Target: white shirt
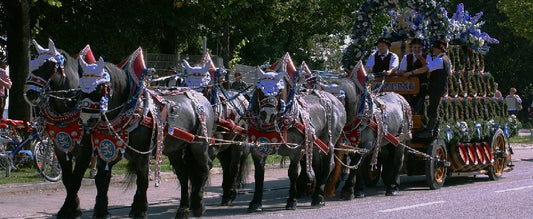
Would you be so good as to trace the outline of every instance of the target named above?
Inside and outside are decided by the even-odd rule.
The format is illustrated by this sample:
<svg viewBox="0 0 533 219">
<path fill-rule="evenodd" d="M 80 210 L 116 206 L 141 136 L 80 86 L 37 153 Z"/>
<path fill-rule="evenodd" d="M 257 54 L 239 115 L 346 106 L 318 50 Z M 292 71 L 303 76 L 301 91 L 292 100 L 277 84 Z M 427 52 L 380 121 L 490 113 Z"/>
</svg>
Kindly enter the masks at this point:
<svg viewBox="0 0 533 219">
<path fill-rule="evenodd" d="M 443 64 L 443 60 L 442 57 L 444 54 L 445 53 L 441 53 L 438 55 L 428 63 L 427 67 L 429 68 L 429 72 L 431 72 L 435 70 L 442 69 L 444 68 Z"/>
<path fill-rule="evenodd" d="M 389 65 L 389 69 L 394 68 L 394 69 L 398 68 L 399 64 L 399 60 L 398 56 L 394 53 L 390 53 L 392 54 Z M 375 51 L 377 52 L 372 53 L 369 58 L 366 64 L 366 67 L 371 70 L 370 71 L 374 68 L 372 67 L 376 64 L 374 62 L 376 54 L 380 55 L 382 55 L 377 53 L 379 53 L 379 51 Z M 388 51 L 384 54 L 383 55 L 386 57 L 389 53 L 389 50 L 386 50 Z M 384 57 L 382 57 L 382 61 L 384 58 Z"/>
<path fill-rule="evenodd" d="M 407 55 L 404 55 L 400 63 L 399 68 L 400 70 L 407 71 L 407 56 L 410 54 L 405 54 Z M 430 55 L 426 55 L 426 62 L 429 63 L 432 61 L 432 57 Z M 416 62 L 417 59 L 416 56 L 412 56 L 414 57 L 413 62 L 413 63 Z M 421 55 L 422 55 L 422 53 L 418 54 Z M 412 52 L 411 54 L 413 54 Z"/>
</svg>

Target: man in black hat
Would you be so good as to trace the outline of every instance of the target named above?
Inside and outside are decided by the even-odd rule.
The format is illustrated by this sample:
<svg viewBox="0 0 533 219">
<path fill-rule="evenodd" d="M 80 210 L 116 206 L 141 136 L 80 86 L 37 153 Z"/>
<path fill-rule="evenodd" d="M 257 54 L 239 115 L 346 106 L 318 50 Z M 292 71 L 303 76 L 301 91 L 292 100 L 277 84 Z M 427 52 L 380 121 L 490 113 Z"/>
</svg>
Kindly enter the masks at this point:
<svg viewBox="0 0 533 219">
<path fill-rule="evenodd" d="M 432 60 L 431 55 L 424 53 L 424 41 L 419 38 L 413 38 L 410 43 L 411 53 L 404 55 L 400 63 L 399 70 L 401 74 L 405 77 L 409 77 L 409 72 L 415 69 L 420 68 L 428 64 Z M 413 112 L 418 113 L 422 108 L 425 97 L 428 93 L 428 86 L 427 71 L 417 75 L 416 76 L 419 80 L 420 89 L 413 103 Z"/>
<path fill-rule="evenodd" d="M 429 78 L 429 93 L 430 97 L 427 115 L 429 119 L 425 129 L 415 137 L 424 138 L 429 138 L 436 137 L 437 135 L 439 119 L 438 110 L 441 97 L 446 93 L 447 87 L 447 77 L 451 75 L 451 62 L 449 58 L 446 54 L 447 48 L 447 43 L 443 40 L 436 40 L 433 44 L 433 60 L 426 66 L 407 72 L 406 75 L 415 75 L 422 74 L 427 71 L 429 71 L 428 80 Z"/>
<path fill-rule="evenodd" d="M 387 38 L 379 38 L 375 45 L 377 46 L 377 51 L 371 54 L 366 64 L 367 71 L 374 73 L 383 73 L 383 75 L 390 75 L 398 67 L 399 63 L 399 59 L 397 55 L 389 50 L 391 43 Z"/>
</svg>

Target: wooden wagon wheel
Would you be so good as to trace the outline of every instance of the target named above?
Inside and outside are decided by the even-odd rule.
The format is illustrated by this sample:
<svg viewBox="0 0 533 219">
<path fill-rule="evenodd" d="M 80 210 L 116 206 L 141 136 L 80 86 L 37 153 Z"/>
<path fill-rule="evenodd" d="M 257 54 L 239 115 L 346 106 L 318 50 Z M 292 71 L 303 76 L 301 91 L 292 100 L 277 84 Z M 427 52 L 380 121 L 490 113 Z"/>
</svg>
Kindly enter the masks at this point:
<svg viewBox="0 0 533 219">
<path fill-rule="evenodd" d="M 447 160 L 448 155 L 447 154 L 446 146 L 443 139 L 438 138 L 433 141 L 429 146 L 427 150 L 427 154 L 428 154 L 435 159 L 425 161 L 425 165 L 426 181 L 430 189 L 438 189 L 442 187 L 444 183 L 447 176 L 447 168 L 445 164 Z"/>
<path fill-rule="evenodd" d="M 490 166 L 488 167 L 488 171 L 487 175 L 488 175 L 490 180 L 498 180 L 501 176 L 504 170 L 507 158 L 506 153 L 505 140 L 503 132 L 501 129 L 498 129 L 492 138 L 492 141 L 490 142 L 492 154 L 494 160 Z"/>
</svg>

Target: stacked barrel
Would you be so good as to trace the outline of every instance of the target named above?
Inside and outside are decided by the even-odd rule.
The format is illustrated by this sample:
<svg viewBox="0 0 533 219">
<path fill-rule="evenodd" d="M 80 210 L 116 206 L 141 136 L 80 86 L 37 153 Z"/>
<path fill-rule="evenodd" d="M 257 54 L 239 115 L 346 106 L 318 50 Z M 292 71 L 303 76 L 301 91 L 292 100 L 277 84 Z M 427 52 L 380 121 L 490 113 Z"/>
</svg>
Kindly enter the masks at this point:
<svg viewBox="0 0 533 219">
<path fill-rule="evenodd" d="M 494 97 L 495 89 L 495 84 L 494 77 L 489 73 L 484 71 L 484 57 L 480 54 L 465 46 L 457 45 L 450 45 L 447 53 L 452 63 L 452 74 L 449 78 L 447 95 L 441 99 L 441 103 L 439 111 L 441 119 L 439 127 L 440 134 L 444 137 L 447 143 L 449 156 L 451 163 L 450 169 L 454 172 L 476 171 L 481 170 L 487 167 L 494 161 L 493 154 L 490 144 L 492 137 L 497 129 L 503 126 L 507 119 L 507 107 L 503 98 L 498 98 Z M 423 115 L 427 116 L 427 109 Z M 426 108 L 428 104 L 426 101 Z"/>
</svg>

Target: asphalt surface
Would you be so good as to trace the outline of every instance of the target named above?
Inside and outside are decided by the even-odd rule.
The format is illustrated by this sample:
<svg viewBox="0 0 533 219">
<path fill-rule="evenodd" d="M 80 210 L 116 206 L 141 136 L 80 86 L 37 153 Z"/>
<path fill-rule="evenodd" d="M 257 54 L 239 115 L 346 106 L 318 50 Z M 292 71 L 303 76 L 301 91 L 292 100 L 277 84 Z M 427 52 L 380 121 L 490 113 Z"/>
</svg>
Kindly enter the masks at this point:
<svg viewBox="0 0 533 219">
<path fill-rule="evenodd" d="M 288 184 L 287 169 L 274 165 L 267 169 L 265 176 L 265 193 L 264 210 L 262 214 L 249 214 L 245 211 L 253 193 L 253 172 L 250 172 L 248 182 L 241 191 L 233 207 L 218 207 L 222 192 L 220 188 L 221 183 L 220 170 L 216 168 L 211 171 L 210 181 L 205 193 L 204 199 L 208 210 L 203 217 L 241 218 L 304 217 L 324 217 L 329 218 L 346 217 L 346 211 L 350 211 L 351 206 L 349 202 L 339 202 L 338 198 L 334 199 L 334 205 L 330 200 L 325 208 L 318 212 L 309 207 L 310 199 L 299 199 L 299 211 L 284 211 L 284 205 L 287 194 Z M 40 183 L 16 184 L 4 185 L 0 186 L 0 218 L 53 218 L 61 206 L 66 193 L 61 182 L 38 182 Z M 173 217 L 179 204 L 179 194 L 180 188 L 175 176 L 172 172 L 164 172 L 162 176 L 161 187 L 155 188 L 152 181 L 148 190 L 149 210 L 149 218 L 168 218 Z M 402 198 L 414 197 L 407 201 L 401 201 L 401 203 L 409 203 L 435 196 L 451 197 L 453 190 L 470 191 L 477 189 L 484 189 L 484 178 L 472 185 L 452 178 L 444 189 L 427 191 L 422 178 L 422 183 L 417 182 L 418 177 L 402 177 L 402 185 L 409 185 L 411 180 L 411 186 L 403 186 Z M 114 218 L 120 218 L 127 217 L 135 191 L 135 184 L 129 185 L 122 176 L 114 176 L 108 195 L 110 211 Z M 93 179 L 84 178 L 79 194 L 84 218 L 91 218 L 96 193 Z M 512 159 L 521 165 L 525 164 L 529 165 L 533 159 L 533 145 L 521 144 L 512 144 L 515 154 Z M 394 201 L 394 199 L 384 199 L 382 188 L 373 188 L 368 192 L 372 197 L 366 198 L 364 202 L 358 202 L 357 205 L 364 205 L 379 206 L 384 202 Z M 520 209 L 533 209 L 530 199 L 524 192 L 526 204 L 520 204 L 514 207 L 519 210 L 509 212 L 508 215 L 519 216 L 516 218 L 527 218 L 528 212 Z M 433 205 L 452 204 L 453 202 L 432 199 L 425 202 Z M 402 207 L 377 210 L 382 215 L 387 212 L 393 213 L 402 209 Z M 512 177 L 503 180 L 508 188 L 511 184 L 506 181 L 513 179 L 514 175 L 523 171 L 518 169 L 510 172 Z M 447 217 L 455 214 L 446 213 L 433 212 L 429 215 Z M 533 190 L 530 182 L 528 185 L 515 186 L 529 192 Z M 416 213 L 410 216 L 404 214 L 399 218 L 417 218 L 425 216 Z M 526 179 L 520 178 L 519 182 L 529 183 L 532 177 L 526 175 Z M 470 202 L 465 208 L 484 208 L 475 206 Z M 326 210 L 334 212 L 322 216 L 318 216 Z M 466 214 L 466 218 L 477 217 L 476 214 Z M 376 213 L 372 212 L 365 216 L 376 217 Z M 529 135 L 529 131 L 525 130 L 519 135 Z M 487 186 L 496 185 L 495 182 L 486 182 Z M 528 166 L 522 167 L 517 165 L 518 168 L 533 169 Z M 496 215 L 481 212 L 484 216 Z M 506 214 L 507 208 L 499 210 Z M 488 199 L 482 195 L 479 199 Z M 510 201 L 518 203 L 516 198 Z M 468 213 L 468 209 L 461 210 Z M 392 217 L 399 217 L 392 213 Z"/>
</svg>

